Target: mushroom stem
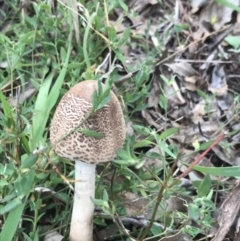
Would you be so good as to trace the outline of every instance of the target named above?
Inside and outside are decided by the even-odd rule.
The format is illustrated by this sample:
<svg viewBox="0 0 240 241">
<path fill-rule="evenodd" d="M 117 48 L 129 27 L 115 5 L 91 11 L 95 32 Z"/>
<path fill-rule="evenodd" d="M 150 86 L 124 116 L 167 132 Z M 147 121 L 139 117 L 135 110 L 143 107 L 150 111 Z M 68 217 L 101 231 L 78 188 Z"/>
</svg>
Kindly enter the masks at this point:
<svg viewBox="0 0 240 241">
<path fill-rule="evenodd" d="M 95 194 L 95 173 L 96 165 L 94 164 L 84 163 L 80 161 L 75 161 L 75 185 L 74 202 L 73 207 L 71 224 L 70 231 L 70 241 L 92 241 L 93 219 L 94 209 L 94 205 L 90 197 L 94 198 Z"/>
</svg>

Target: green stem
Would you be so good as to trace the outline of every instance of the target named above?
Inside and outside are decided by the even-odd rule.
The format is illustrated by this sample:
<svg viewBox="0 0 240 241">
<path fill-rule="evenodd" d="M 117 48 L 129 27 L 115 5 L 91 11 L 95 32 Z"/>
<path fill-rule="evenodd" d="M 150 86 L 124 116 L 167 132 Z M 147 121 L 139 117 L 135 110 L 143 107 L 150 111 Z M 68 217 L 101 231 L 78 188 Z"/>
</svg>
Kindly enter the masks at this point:
<svg viewBox="0 0 240 241">
<path fill-rule="evenodd" d="M 143 241 L 144 239 L 148 234 L 154 222 L 158 209 L 158 208 L 163 197 L 164 190 L 166 189 L 168 182 L 177 164 L 177 162 L 179 158 L 180 152 L 174 162 L 173 166 L 172 166 L 168 175 L 166 179 L 161 186 L 161 188 L 158 194 L 156 204 L 154 206 L 153 213 L 149 224 L 142 236 L 140 237 L 139 241 Z"/>
</svg>

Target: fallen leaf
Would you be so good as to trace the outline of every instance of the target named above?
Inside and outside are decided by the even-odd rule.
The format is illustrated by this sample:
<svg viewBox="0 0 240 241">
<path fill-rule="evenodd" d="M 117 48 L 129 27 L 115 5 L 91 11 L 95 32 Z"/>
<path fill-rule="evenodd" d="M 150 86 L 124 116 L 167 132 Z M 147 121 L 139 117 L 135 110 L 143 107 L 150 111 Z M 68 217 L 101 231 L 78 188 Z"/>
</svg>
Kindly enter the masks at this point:
<svg viewBox="0 0 240 241">
<path fill-rule="evenodd" d="M 211 84 L 209 85 L 208 90 L 212 92 L 212 93 L 218 95 L 216 96 L 221 96 L 226 94 L 228 90 L 227 80 L 226 79 L 226 75 L 224 71 L 223 66 L 219 66 L 217 64 L 214 68 L 212 75 Z"/>
</svg>

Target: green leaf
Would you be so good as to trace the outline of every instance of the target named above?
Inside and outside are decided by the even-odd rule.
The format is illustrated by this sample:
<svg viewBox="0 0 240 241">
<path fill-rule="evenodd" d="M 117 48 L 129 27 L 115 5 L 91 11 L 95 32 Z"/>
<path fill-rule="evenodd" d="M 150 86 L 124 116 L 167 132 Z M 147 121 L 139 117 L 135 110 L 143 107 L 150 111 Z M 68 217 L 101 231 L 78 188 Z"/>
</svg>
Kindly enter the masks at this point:
<svg viewBox="0 0 240 241">
<path fill-rule="evenodd" d="M 125 62 L 125 58 L 121 51 L 118 49 L 114 49 L 114 52 L 119 60 L 122 62 Z"/>
<path fill-rule="evenodd" d="M 128 166 L 137 165 L 140 161 L 137 159 L 130 158 L 132 159 L 127 159 L 117 160 L 113 160 L 114 163 L 121 165 Z"/>
<path fill-rule="evenodd" d="M 199 208 L 196 204 L 192 203 L 188 204 L 188 211 L 189 217 L 193 219 L 194 220 L 198 220 L 200 216 L 200 212 Z"/>
<path fill-rule="evenodd" d="M 164 149 L 164 152 L 168 154 L 170 156 L 175 159 L 176 157 L 176 155 L 170 150 L 170 146 L 164 141 L 158 141 L 158 143 L 160 146 L 163 151 Z"/>
<path fill-rule="evenodd" d="M 11 200 L 17 196 L 15 192 L 12 192 L 12 193 L 6 196 L 4 196 L 3 200 L 2 198 L 0 204 L 1 202 L 1 204 L 6 202 L 10 202 L 10 200 Z"/>
<path fill-rule="evenodd" d="M 30 238 L 27 234 L 23 232 L 24 239 L 27 241 L 33 241 L 32 238 Z"/>
<path fill-rule="evenodd" d="M 81 74 L 82 78 L 85 80 L 91 80 L 95 78 L 95 75 L 93 69 L 90 67 L 86 69 L 86 71 Z"/>
<path fill-rule="evenodd" d="M 240 129 L 239 129 L 232 131 L 227 134 L 226 137 L 230 137 L 235 135 L 240 132 Z M 239 97 L 240 97 L 240 96 L 239 95 Z"/>
<path fill-rule="evenodd" d="M 91 197 L 91 199 L 96 206 L 99 206 L 108 208 L 109 207 L 108 202 L 100 199 L 96 199 Z"/>
<path fill-rule="evenodd" d="M 205 100 L 209 99 L 208 98 L 208 95 L 199 89 L 195 90 L 197 91 L 197 94 Z"/>
<path fill-rule="evenodd" d="M 32 169 L 24 173 L 17 178 L 14 184 L 15 189 L 19 197 L 20 196 L 25 195 L 29 193 L 31 191 L 34 181 L 35 174 L 35 170 L 33 169 Z"/>
<path fill-rule="evenodd" d="M 21 138 L 21 141 L 23 148 L 27 154 L 30 154 L 31 153 L 29 145 L 28 140 L 24 134 L 22 134 L 20 138 Z"/>
<path fill-rule="evenodd" d="M 151 231 L 154 236 L 158 236 L 161 232 L 162 233 L 163 230 L 161 226 L 157 225 L 155 225 L 154 222 L 151 228 Z"/>
<path fill-rule="evenodd" d="M 229 177 L 240 177 L 240 166 L 226 167 L 210 167 L 194 166 L 193 169 L 203 173 L 206 174 L 214 175 L 218 176 Z"/>
<path fill-rule="evenodd" d="M 7 217 L 7 218 L 2 228 L 2 230 L 0 234 L 0 240 L 8 241 L 12 241 L 15 233 L 19 224 L 24 208 L 25 205 L 20 203 L 14 208 L 11 211 Z"/>
<path fill-rule="evenodd" d="M 122 159 L 131 159 L 131 153 L 129 153 L 129 151 L 122 149 L 121 149 L 117 151 L 118 156 Z"/>
<path fill-rule="evenodd" d="M 61 48 L 60 53 L 62 61 L 63 59 L 64 61 L 67 57 L 67 54 L 64 48 Z"/>
<path fill-rule="evenodd" d="M 5 180 L 0 180 L 0 188 L 6 186 L 10 184 Z"/>
<path fill-rule="evenodd" d="M 166 129 L 166 130 L 162 132 L 159 136 L 159 139 L 166 139 L 179 131 L 179 128 L 174 127 L 172 128 Z"/>
<path fill-rule="evenodd" d="M 111 84 L 108 82 L 106 83 L 104 91 L 102 88 L 102 85 L 100 81 L 98 81 L 98 103 L 97 110 L 102 108 L 104 106 L 109 102 L 111 98 L 110 94 L 111 88 Z"/>
<path fill-rule="evenodd" d="M 167 110 L 168 104 L 168 100 L 164 95 L 160 94 L 160 99 L 159 103 L 162 109 L 163 108 L 165 110 Z"/>
<path fill-rule="evenodd" d="M 83 130 L 80 130 L 84 135 L 97 138 L 103 138 L 106 136 L 104 134 L 93 130 L 85 129 L 81 129 Z"/>
<path fill-rule="evenodd" d="M 21 167 L 22 169 L 26 168 L 30 168 L 35 165 L 38 159 L 38 155 L 34 154 L 29 156 L 28 156 L 24 158 L 23 159 L 21 162 Z"/>
<path fill-rule="evenodd" d="M 22 202 L 20 198 L 18 197 L 15 198 L 7 203 L 4 207 L 0 208 L 0 215 L 2 215 L 9 212 L 13 209 L 20 205 L 21 203 L 22 205 Z"/>
<path fill-rule="evenodd" d="M 96 218 L 98 217 L 94 218 L 94 224 L 105 227 L 107 226 L 104 219 L 102 218 Z"/>
<path fill-rule="evenodd" d="M 97 93 L 98 97 L 102 95 L 103 91 L 103 88 L 101 87 L 103 87 L 101 82 L 99 78 L 97 81 Z"/>
<path fill-rule="evenodd" d="M 104 107 L 110 100 L 111 96 L 109 95 L 99 103 L 96 109 L 97 110 L 98 110 Z"/>
<path fill-rule="evenodd" d="M 213 0 L 216 2 L 224 6 L 231 8 L 233 10 L 240 12 L 240 7 L 228 1 L 224 0 Z"/>
<path fill-rule="evenodd" d="M 124 30 L 122 37 L 120 38 L 116 45 L 117 47 L 121 47 L 122 45 L 126 44 L 129 39 L 131 31 L 130 32 L 130 28 L 126 28 L 128 29 Z"/>
<path fill-rule="evenodd" d="M 103 200 L 107 202 L 108 202 L 109 199 L 107 191 L 104 189 L 103 192 Z"/>
<path fill-rule="evenodd" d="M 174 30 L 178 33 L 184 32 L 182 31 L 185 30 L 189 28 L 189 24 L 175 24 L 174 26 Z"/>
<path fill-rule="evenodd" d="M 214 141 L 208 141 L 206 142 L 205 142 L 199 145 L 201 146 L 197 149 L 200 150 L 205 150 L 209 147 L 211 146 Z"/>
<path fill-rule="evenodd" d="M 206 175 L 199 186 L 198 191 L 198 196 L 201 197 L 207 196 L 210 191 L 211 187 L 211 180 L 209 176 L 210 175 Z"/>
<path fill-rule="evenodd" d="M 39 227 L 38 227 L 34 234 L 34 236 L 33 241 L 39 241 Z"/>
<path fill-rule="evenodd" d="M 117 38 L 117 36 L 116 31 L 114 27 L 108 26 L 110 27 L 106 27 L 107 33 L 108 33 L 108 37 L 111 42 L 114 42 Z"/>
<path fill-rule="evenodd" d="M 194 237 L 198 234 L 202 232 L 202 230 L 196 227 L 189 225 L 185 225 L 183 228 L 184 233 L 186 233 L 192 236 L 193 237 Z"/>
<path fill-rule="evenodd" d="M 240 47 L 240 40 L 239 36 L 234 36 L 230 35 L 226 37 L 225 40 L 227 42 L 236 49 Z"/>
<path fill-rule="evenodd" d="M 169 81 L 164 75 L 160 75 L 160 76 L 162 79 L 167 85 L 167 86 L 171 86 L 175 80 L 176 75 L 173 75 Z"/>
<path fill-rule="evenodd" d="M 119 3 L 123 10 L 124 10 L 124 14 L 126 15 L 128 11 L 128 6 L 121 0 L 119 2 Z"/>
<path fill-rule="evenodd" d="M 3 112 L 4 110 L 4 115 L 9 118 L 11 118 L 12 114 L 11 108 L 9 104 L 6 99 L 6 98 L 2 92 L 1 90 L 0 93 L 0 99 L 2 104 Z"/>
<path fill-rule="evenodd" d="M 155 190 L 159 188 L 159 182 L 158 181 L 148 180 L 150 181 L 146 181 L 147 186 L 149 191 L 151 190 Z"/>
<path fill-rule="evenodd" d="M 133 129 L 139 133 L 139 134 L 143 134 L 141 135 L 147 136 L 151 134 L 151 130 L 148 128 L 143 126 L 137 125 L 132 125 Z"/>
<path fill-rule="evenodd" d="M 212 200 L 213 194 L 213 189 L 211 189 L 206 198 L 206 199 L 210 201 Z M 212 208 L 216 209 L 215 208 L 215 205 L 211 202 L 212 204 Z"/>
<path fill-rule="evenodd" d="M 150 146 L 154 144 L 153 142 L 146 139 L 144 140 L 142 140 L 138 142 L 133 145 L 133 149 L 144 147 Z"/>
<path fill-rule="evenodd" d="M 98 105 L 98 96 L 97 91 L 95 91 L 92 96 L 92 100 L 93 110 L 95 111 L 97 109 Z"/>
<path fill-rule="evenodd" d="M 1 163 L 0 164 L 0 175 L 7 176 L 8 176 L 12 175 L 15 171 L 15 165 L 14 167 L 13 163 L 9 163 L 4 165 Z"/>
</svg>

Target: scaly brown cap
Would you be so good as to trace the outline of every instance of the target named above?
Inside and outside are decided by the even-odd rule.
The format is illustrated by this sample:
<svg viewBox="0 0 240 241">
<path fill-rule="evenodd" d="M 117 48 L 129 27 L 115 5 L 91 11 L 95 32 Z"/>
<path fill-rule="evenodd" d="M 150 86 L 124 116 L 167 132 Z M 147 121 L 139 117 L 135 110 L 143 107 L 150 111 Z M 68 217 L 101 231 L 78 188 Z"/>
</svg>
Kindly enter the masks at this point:
<svg viewBox="0 0 240 241">
<path fill-rule="evenodd" d="M 116 155 L 116 150 L 122 148 L 125 138 L 125 123 L 120 103 L 115 95 L 111 90 L 110 95 L 111 99 L 105 106 L 92 114 L 83 124 L 79 129 L 90 129 L 101 133 L 106 136 L 102 138 L 96 138 L 85 135 L 79 130 L 77 130 L 68 136 L 62 141 L 58 142 L 72 130 L 77 127 L 82 120 L 89 114 L 92 108 L 92 96 L 97 88 L 97 81 L 92 80 L 88 80 L 79 83 L 72 87 L 63 97 L 58 105 L 52 120 L 50 130 L 50 142 L 54 145 L 56 153 L 60 156 L 75 161 L 80 161 L 88 163 L 97 163 L 111 161 Z"/>
</svg>

